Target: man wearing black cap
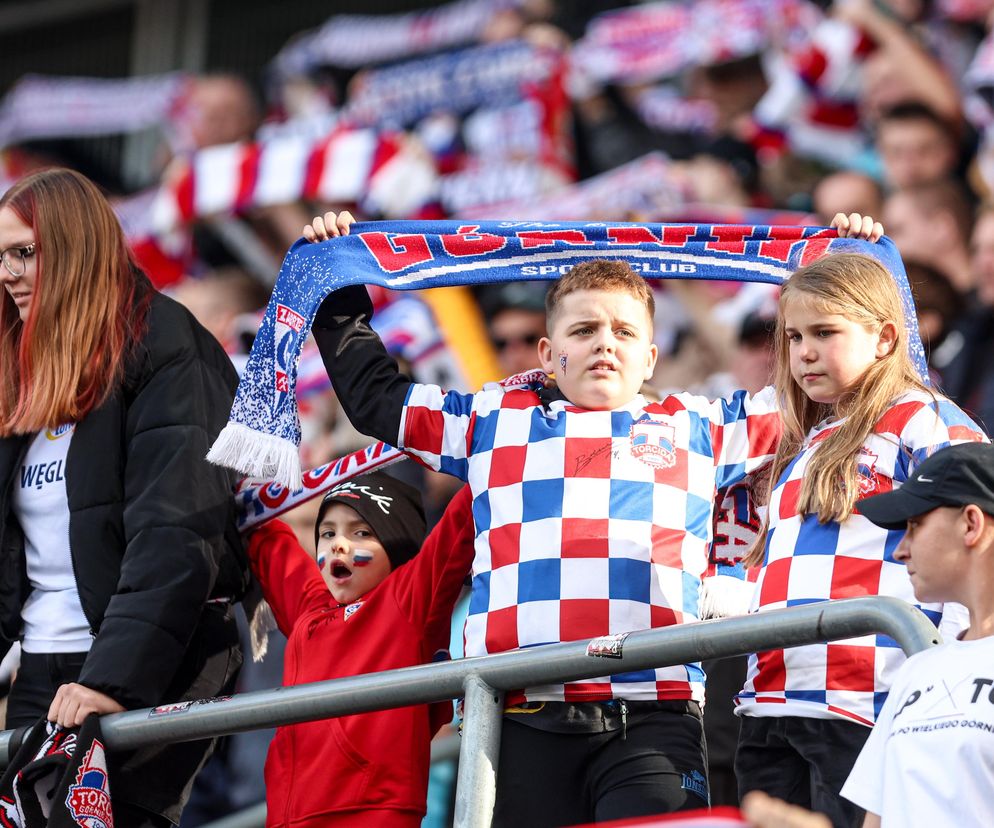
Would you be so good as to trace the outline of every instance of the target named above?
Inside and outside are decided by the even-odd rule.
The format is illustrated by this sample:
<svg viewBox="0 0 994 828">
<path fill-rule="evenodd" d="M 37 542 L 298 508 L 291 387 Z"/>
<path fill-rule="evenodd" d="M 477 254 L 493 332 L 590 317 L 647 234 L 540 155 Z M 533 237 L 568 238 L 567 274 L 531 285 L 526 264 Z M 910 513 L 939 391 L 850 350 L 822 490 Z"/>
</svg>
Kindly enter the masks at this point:
<svg viewBox="0 0 994 828">
<path fill-rule="evenodd" d="M 901 488 L 860 501 L 857 508 L 867 519 L 886 528 L 906 527 L 906 533 L 893 554 L 896 560 L 906 563 L 917 599 L 922 602 L 958 602 L 969 610 L 970 626 L 958 639 L 910 657 L 898 673 L 875 726 L 841 793 L 868 812 L 863 826 L 960 825 L 994 825 L 994 445 L 969 443 L 946 448 L 927 459 Z"/>
</svg>

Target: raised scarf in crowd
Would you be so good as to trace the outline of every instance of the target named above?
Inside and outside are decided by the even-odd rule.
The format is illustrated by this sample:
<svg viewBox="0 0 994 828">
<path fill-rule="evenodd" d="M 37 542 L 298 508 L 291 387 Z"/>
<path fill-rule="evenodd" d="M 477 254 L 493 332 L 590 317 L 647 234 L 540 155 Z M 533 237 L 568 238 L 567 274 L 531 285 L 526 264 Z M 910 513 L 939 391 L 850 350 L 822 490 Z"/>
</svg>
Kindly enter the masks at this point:
<svg viewBox="0 0 994 828">
<path fill-rule="evenodd" d="M 458 0 L 433 9 L 393 15 L 334 15 L 316 30 L 296 36 L 278 53 L 271 65 L 272 70 L 280 77 L 309 76 L 315 69 L 328 65 L 357 68 L 441 50 L 468 43 L 477 39 L 496 12 L 518 5 L 518 0 Z"/>
<path fill-rule="evenodd" d="M 565 56 L 557 49 L 536 47 L 522 40 L 476 46 L 370 71 L 362 76 L 341 113 L 348 123 L 367 126 L 405 127 L 437 111 L 463 115 L 480 107 L 494 107 L 512 104 L 529 95 L 540 95 L 561 79 Z"/>
<path fill-rule="evenodd" d="M 781 45 L 817 21 L 822 14 L 815 6 L 802 0 L 696 0 L 692 2 L 654 2 L 605 12 L 590 21 L 583 38 L 574 46 L 572 60 L 575 69 L 583 76 L 599 82 L 641 82 L 673 77 L 691 67 L 721 63 L 760 53 L 772 45 Z"/>
<path fill-rule="evenodd" d="M 408 218 L 436 195 L 438 171 L 425 150 L 412 137 L 366 128 L 336 127 L 319 138 L 288 134 L 257 142 L 241 142 L 207 147 L 188 155 L 159 189 L 149 212 L 150 228 L 157 235 L 168 233 L 191 221 L 217 214 L 310 200 L 334 203 L 357 202 L 365 209 L 393 218 Z"/>
<path fill-rule="evenodd" d="M 503 165 L 504 183 L 484 188 L 478 182 L 460 181 L 462 173 L 444 177 L 442 181 L 443 206 L 447 188 L 454 183 L 463 192 L 457 193 L 473 206 L 462 206 L 452 217 L 466 221 L 511 219 L 524 215 L 542 215 L 546 220 L 567 221 L 624 221 L 637 217 L 644 221 L 659 221 L 704 224 L 770 225 L 811 224 L 816 220 L 810 213 L 712 204 L 692 200 L 692 189 L 677 165 L 660 152 L 653 152 L 575 184 L 562 185 L 549 191 L 483 204 L 472 204 L 472 193 L 479 195 L 530 189 L 530 179 L 518 163 L 510 162 Z"/>
<path fill-rule="evenodd" d="M 208 454 L 208 459 L 254 477 L 269 478 L 297 490 L 303 485 L 298 451 L 301 435 L 295 395 L 297 362 L 318 308 L 331 291 L 349 285 L 370 283 L 401 290 L 537 279 L 551 280 L 583 261 L 606 259 L 624 260 L 646 278 L 684 278 L 782 283 L 795 269 L 830 252 L 859 252 L 874 256 L 894 275 L 904 301 L 910 351 L 922 376 L 926 377 L 924 353 L 918 334 L 913 302 L 902 262 L 893 244 L 886 238 L 876 244 L 838 237 L 832 229 L 808 227 L 519 222 L 507 221 L 466 225 L 455 222 L 358 223 L 352 226 L 350 235 L 314 245 L 299 239 L 286 256 L 239 385 L 229 421 Z"/>
<path fill-rule="evenodd" d="M 190 82 L 189 76 L 181 73 L 166 74 L 113 79 L 80 77 L 25 75 L 0 102 L 0 147 L 28 140 L 129 133 L 157 126 L 163 127 L 168 137 L 179 143 L 183 137 L 174 132 L 181 122 Z"/>
</svg>

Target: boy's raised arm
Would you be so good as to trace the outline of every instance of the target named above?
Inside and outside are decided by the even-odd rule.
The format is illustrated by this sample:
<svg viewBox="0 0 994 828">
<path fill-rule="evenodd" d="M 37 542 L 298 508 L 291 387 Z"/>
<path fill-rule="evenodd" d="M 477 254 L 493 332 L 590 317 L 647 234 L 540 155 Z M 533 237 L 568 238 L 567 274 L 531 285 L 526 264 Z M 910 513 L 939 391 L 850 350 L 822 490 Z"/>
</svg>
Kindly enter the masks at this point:
<svg viewBox="0 0 994 828">
<path fill-rule="evenodd" d="M 389 356 L 379 337 L 370 325 L 372 306 L 364 286 L 352 286 L 331 293 L 321 306 L 315 318 L 312 331 L 337 396 L 351 423 L 363 433 L 393 445 L 397 445 L 403 408 L 411 383 L 410 379 L 399 372 L 396 362 Z"/>
<path fill-rule="evenodd" d="M 364 286 L 352 286 L 331 293 L 322 304 L 315 318 L 312 331 L 335 391 L 348 418 L 359 431 L 393 445 L 397 444 L 403 408 L 411 383 L 409 378 L 401 374 L 370 324 L 373 308 Z M 322 241 L 348 233 L 353 217 L 345 211 L 339 214 L 327 213 L 304 228 L 303 236 L 311 241 Z"/>
</svg>

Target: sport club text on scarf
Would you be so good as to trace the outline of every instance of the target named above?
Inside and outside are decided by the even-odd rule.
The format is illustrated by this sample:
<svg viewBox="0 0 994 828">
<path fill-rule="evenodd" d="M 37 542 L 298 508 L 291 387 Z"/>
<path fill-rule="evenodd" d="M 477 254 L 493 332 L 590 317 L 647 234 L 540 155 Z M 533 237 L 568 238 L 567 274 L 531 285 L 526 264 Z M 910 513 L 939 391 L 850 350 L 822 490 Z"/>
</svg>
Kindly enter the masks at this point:
<svg viewBox="0 0 994 828">
<path fill-rule="evenodd" d="M 646 278 L 679 278 L 783 283 L 793 271 L 831 252 L 859 252 L 875 257 L 893 274 L 903 299 L 910 355 L 927 382 L 924 351 L 919 337 L 914 306 L 903 264 L 892 242 L 885 237 L 876 243 L 842 238 L 828 228 L 700 224 L 694 225 L 504 221 L 468 225 L 457 222 L 374 222 L 353 224 L 350 235 L 315 244 L 298 239 L 286 256 L 257 335 L 226 426 L 207 455 L 209 460 L 255 477 L 271 478 L 293 489 L 301 489 L 302 477 L 298 451 L 301 435 L 295 395 L 297 362 L 318 308 L 328 294 L 347 285 L 372 284 L 403 290 L 522 280 L 552 280 L 581 262 L 600 259 L 622 260 Z"/>
</svg>

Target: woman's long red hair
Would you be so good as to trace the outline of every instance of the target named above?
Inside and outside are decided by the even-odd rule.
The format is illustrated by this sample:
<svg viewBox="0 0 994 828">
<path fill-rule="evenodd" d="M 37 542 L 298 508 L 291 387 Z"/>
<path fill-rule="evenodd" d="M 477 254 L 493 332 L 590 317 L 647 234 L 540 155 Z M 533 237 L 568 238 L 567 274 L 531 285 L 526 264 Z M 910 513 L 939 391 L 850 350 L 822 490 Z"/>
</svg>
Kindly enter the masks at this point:
<svg viewBox="0 0 994 828">
<path fill-rule="evenodd" d="M 96 186 L 80 174 L 65 168 L 39 171 L 20 180 L 0 198 L 0 209 L 9 208 L 34 231 L 37 254 L 35 283 L 27 319 L 23 323 L 11 297 L 4 293 L 0 306 L 0 436 L 31 433 L 78 421 L 108 398 L 121 377 L 126 356 L 143 331 L 148 301 L 143 282 L 116 216 Z"/>
</svg>

